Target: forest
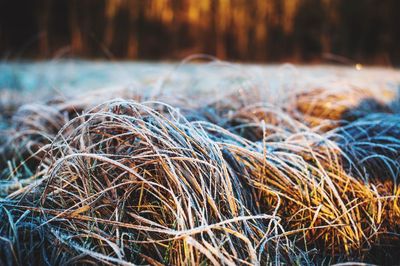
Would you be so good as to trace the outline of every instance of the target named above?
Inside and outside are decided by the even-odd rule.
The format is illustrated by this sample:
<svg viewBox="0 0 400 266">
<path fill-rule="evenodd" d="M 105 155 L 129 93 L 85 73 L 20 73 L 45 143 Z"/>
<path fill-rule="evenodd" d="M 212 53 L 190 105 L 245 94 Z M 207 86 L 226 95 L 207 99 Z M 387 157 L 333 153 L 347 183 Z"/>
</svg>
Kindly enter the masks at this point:
<svg viewBox="0 0 400 266">
<path fill-rule="evenodd" d="M 0 50 L 3 58 L 36 58 L 79 57 L 108 59 L 175 60 L 196 53 L 210 54 L 222 59 L 245 61 L 272 62 L 322 62 L 347 64 L 357 62 L 392 66 L 400 63 L 400 31 L 398 13 L 400 2 L 395 0 L 289 0 L 285 1 L 277 0 L 204 0 L 200 1 L 182 0 L 173 1 L 167 0 L 155 1 L 129 0 L 98 0 L 94 6 L 89 0 L 69 0 L 7 1 L 2 0 L 0 4 Z"/>
</svg>

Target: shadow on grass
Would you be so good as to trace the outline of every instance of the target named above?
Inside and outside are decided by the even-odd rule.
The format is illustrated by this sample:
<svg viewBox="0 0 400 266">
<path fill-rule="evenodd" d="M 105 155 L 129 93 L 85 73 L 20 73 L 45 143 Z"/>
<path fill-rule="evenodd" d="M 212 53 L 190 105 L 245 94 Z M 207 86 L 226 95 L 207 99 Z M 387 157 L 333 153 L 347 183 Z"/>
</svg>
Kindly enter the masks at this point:
<svg viewBox="0 0 400 266">
<path fill-rule="evenodd" d="M 344 112 L 342 116 L 343 125 L 333 130 L 335 134 L 333 138 L 344 153 L 342 157 L 344 167 L 346 172 L 352 176 L 362 180 L 367 183 L 373 183 L 377 188 L 377 190 L 396 192 L 399 181 L 400 169 L 400 124 L 399 99 L 398 97 L 387 105 L 381 103 L 374 99 L 370 98 L 364 100 L 357 106 Z M 381 232 L 380 241 L 371 247 L 364 247 L 370 250 L 366 259 L 367 262 L 383 265 L 396 265 L 400 260 L 400 238 L 398 233 L 400 229 L 399 225 L 394 225 L 393 228 L 388 228 L 386 232 Z"/>
</svg>

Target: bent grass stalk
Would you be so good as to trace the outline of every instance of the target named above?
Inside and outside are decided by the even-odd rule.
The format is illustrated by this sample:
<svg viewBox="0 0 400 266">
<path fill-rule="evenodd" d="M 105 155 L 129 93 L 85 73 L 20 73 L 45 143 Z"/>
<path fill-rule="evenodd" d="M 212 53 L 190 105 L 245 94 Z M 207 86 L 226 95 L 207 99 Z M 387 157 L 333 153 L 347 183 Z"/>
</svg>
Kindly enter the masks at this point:
<svg viewBox="0 0 400 266">
<path fill-rule="evenodd" d="M 265 103 L 243 106 L 234 95 L 232 101 L 196 109 L 179 108 L 157 101 L 111 100 L 98 105 L 88 97 L 84 103 L 68 102 L 46 106 L 24 106 L 13 116 L 15 134 L 6 142 L 16 148 L 12 150 L 4 149 L 3 155 L 15 160 L 17 153 L 23 156 L 11 173 L 22 175 L 22 169 L 29 164 L 35 174 L 22 178 L 18 188 L 7 188 L 7 197 L 1 200 L 0 216 L 5 222 L 0 228 L 1 260 L 22 263 L 22 257 L 39 256 L 41 261 L 63 264 L 80 262 L 129 265 L 136 264 L 170 265 L 205 264 L 221 265 L 302 264 L 322 263 L 326 257 L 332 262 L 370 260 L 373 249 L 397 240 L 400 209 L 398 199 L 400 192 L 397 186 L 398 166 L 398 117 L 393 115 L 383 124 L 376 118 L 367 117 L 345 124 L 339 119 L 345 110 L 372 93 L 356 89 L 348 100 L 320 91 L 300 95 L 296 106 L 279 108 Z M 331 98 L 344 100 L 330 105 Z M 26 232 L 31 232 L 31 239 L 26 239 Z M 207 114 L 211 108 L 216 117 Z"/>
</svg>

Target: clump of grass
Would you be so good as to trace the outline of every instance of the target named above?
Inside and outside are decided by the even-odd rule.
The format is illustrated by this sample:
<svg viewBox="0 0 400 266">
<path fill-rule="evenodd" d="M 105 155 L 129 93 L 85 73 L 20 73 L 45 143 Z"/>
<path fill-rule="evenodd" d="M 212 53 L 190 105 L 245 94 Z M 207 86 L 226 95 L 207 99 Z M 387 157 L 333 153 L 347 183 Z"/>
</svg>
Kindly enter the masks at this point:
<svg viewBox="0 0 400 266">
<path fill-rule="evenodd" d="M 295 95 L 295 101 L 290 103 L 295 106 L 294 110 L 300 113 L 300 115 L 295 112 L 294 115 L 307 122 L 311 126 L 320 126 L 327 123 L 327 121 L 337 121 L 341 120 L 352 121 L 372 113 L 381 112 L 389 112 L 390 108 L 386 106 L 383 100 L 375 97 L 375 93 L 369 90 L 356 87 L 351 88 L 345 87 L 341 89 L 335 88 L 334 90 L 321 88 L 314 89 L 303 91 Z M 327 127 L 327 129 L 332 129 L 332 127 L 336 127 L 336 123 Z"/>
<path fill-rule="evenodd" d="M 291 259 L 290 241 L 274 239 L 268 241 L 270 253 L 263 252 L 266 239 L 282 230 L 279 224 L 280 218 L 272 214 L 261 213 L 255 208 L 253 196 L 244 192 L 248 185 L 236 175 L 224 158 L 222 149 L 212 141 L 204 130 L 191 124 L 173 108 L 162 104 L 139 104 L 134 102 L 124 101 L 105 104 L 71 120 L 59 133 L 48 148 L 45 161 L 50 160 L 42 182 L 33 189 L 38 195 L 29 195 L 29 201 L 33 200 L 35 208 L 39 207 L 46 225 L 51 224 L 51 228 L 61 228 L 53 236 L 62 242 L 65 237 L 75 240 L 66 243 L 72 254 L 81 254 L 89 259 L 107 262 L 130 261 L 138 263 L 199 264 L 206 262 L 232 264 L 244 263 L 257 264 L 263 261 L 279 261 L 283 259 L 278 253 L 283 253 L 287 261 Z M 147 105 L 157 105 L 153 109 Z M 257 248 L 262 243 L 263 249 Z"/>
<path fill-rule="evenodd" d="M 59 129 L 68 121 L 68 114 L 64 114 L 54 106 L 41 104 L 26 104 L 17 109 L 10 120 L 10 125 L 7 129 L 3 131 L 5 136 L 0 147 L 1 153 L 1 162 L 2 168 L 0 174 L 6 181 L 1 187 L 0 194 L 7 194 L 30 183 L 31 177 L 36 175 L 38 165 L 45 155 L 44 147 L 52 142 Z"/>
<path fill-rule="evenodd" d="M 375 113 L 366 116 L 351 123 L 345 125 L 332 131 L 331 138 L 335 140 L 340 146 L 341 150 L 346 154 L 344 164 L 350 174 L 358 178 L 363 180 L 368 183 L 376 180 L 393 182 L 394 184 L 398 184 L 398 179 L 400 168 L 400 156 L 399 152 L 400 146 L 399 138 L 400 132 L 400 116 L 396 114 Z"/>
<path fill-rule="evenodd" d="M 2 146 L 14 147 L 14 152 L 2 151 L 2 155 L 15 163 L 7 167 L 5 180 L 14 180 L 19 185 L 11 189 L 9 184 L 1 183 L 6 195 L 0 202 L 0 260 L 12 264 L 37 261 L 50 264 L 101 263 L 105 264 L 202 265 L 320 264 L 347 261 L 392 262 L 397 260 L 396 250 L 399 246 L 399 230 L 397 222 L 400 217 L 399 190 L 397 186 L 399 137 L 397 114 L 368 115 L 368 108 L 347 117 L 348 111 L 374 95 L 365 90 L 357 90 L 348 98 L 321 90 L 295 97 L 296 105 L 283 104 L 278 107 L 267 103 L 241 102 L 240 96 L 233 95 L 202 108 L 182 103 L 171 106 L 163 102 L 144 100 L 144 96 L 129 94 L 125 99 L 106 101 L 98 105 L 98 95 L 81 100 L 55 101 L 45 105 L 25 105 L 13 114 L 12 125 L 13 133 Z M 371 112 L 388 111 L 382 102 Z"/>
<path fill-rule="evenodd" d="M 343 256 L 367 259 L 369 255 L 369 248 L 383 241 L 382 233 L 394 232 L 399 211 L 397 196 L 399 192 L 393 182 L 389 181 L 384 185 L 378 182 L 370 184 L 357 176 L 349 175 L 349 170 L 343 167 L 343 160 L 348 158 L 346 152 L 336 143 L 329 139 L 331 132 L 324 135 L 314 133 L 303 126 L 303 130 L 299 132 L 281 134 L 278 141 L 271 140 L 267 133 L 260 141 L 246 145 L 237 145 L 230 143 L 221 143 L 221 145 L 229 147 L 230 157 L 234 158 L 237 171 L 257 192 L 258 198 L 256 202 L 261 206 L 261 212 L 266 213 L 274 212 L 282 218 L 282 223 L 286 231 L 283 235 L 290 235 L 297 239 L 299 245 L 306 249 L 315 248 L 325 255 L 333 258 Z M 236 134 L 224 132 L 237 140 Z M 266 132 L 264 122 L 258 126 Z M 214 129 L 210 130 L 221 133 L 221 129 Z"/>
</svg>

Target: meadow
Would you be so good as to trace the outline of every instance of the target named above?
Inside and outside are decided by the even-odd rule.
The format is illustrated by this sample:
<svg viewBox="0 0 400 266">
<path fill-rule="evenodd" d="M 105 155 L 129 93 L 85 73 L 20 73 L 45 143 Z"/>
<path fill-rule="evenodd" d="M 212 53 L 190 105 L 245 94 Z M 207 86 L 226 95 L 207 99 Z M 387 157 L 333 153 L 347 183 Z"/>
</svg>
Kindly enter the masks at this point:
<svg viewBox="0 0 400 266">
<path fill-rule="evenodd" d="M 313 66 L 233 64 L 213 59 L 202 63 L 192 62 L 193 57 L 179 63 L 123 63 L 75 61 L 57 61 L 37 63 L 2 63 L 0 71 L 0 265 L 56 265 L 73 264 L 136 265 L 321 265 L 354 263 L 399 264 L 400 232 L 400 190 L 397 186 L 400 172 L 400 70 L 376 67 L 317 65 Z"/>
</svg>

